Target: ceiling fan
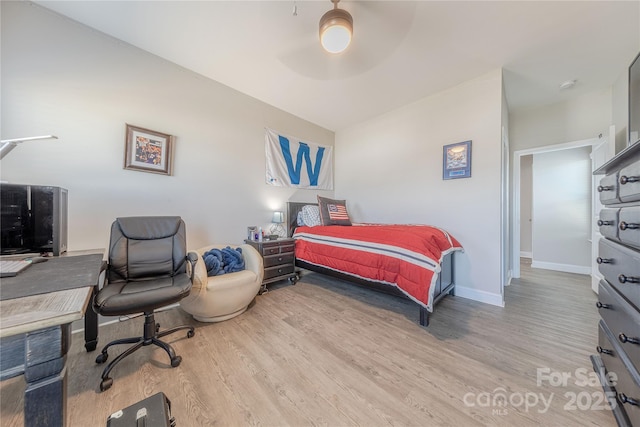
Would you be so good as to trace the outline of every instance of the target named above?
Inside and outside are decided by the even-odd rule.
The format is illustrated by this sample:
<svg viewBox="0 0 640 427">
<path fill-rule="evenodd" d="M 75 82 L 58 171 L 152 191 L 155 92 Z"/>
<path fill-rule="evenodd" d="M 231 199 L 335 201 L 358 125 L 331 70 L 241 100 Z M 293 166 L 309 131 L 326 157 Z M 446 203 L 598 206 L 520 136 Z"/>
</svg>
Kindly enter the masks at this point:
<svg viewBox="0 0 640 427">
<path fill-rule="evenodd" d="M 303 2 L 296 10 L 295 36 L 282 50 L 277 56 L 284 65 L 300 75 L 319 80 L 343 79 L 363 73 L 379 64 L 392 54 L 411 28 L 417 2 L 375 1 L 356 1 L 342 2 L 338 9 L 338 0 L 331 0 L 335 8 L 326 11 L 326 2 Z M 322 48 L 320 44 L 323 28 L 336 21 L 344 32 L 353 33 L 348 47 L 339 53 L 332 53 Z"/>
<path fill-rule="evenodd" d="M 325 50 L 330 53 L 342 53 L 350 44 L 353 32 L 353 18 L 346 10 L 337 8 L 340 0 L 331 0 L 335 7 L 323 15 L 320 20 L 319 29 L 320 43 Z"/>
</svg>

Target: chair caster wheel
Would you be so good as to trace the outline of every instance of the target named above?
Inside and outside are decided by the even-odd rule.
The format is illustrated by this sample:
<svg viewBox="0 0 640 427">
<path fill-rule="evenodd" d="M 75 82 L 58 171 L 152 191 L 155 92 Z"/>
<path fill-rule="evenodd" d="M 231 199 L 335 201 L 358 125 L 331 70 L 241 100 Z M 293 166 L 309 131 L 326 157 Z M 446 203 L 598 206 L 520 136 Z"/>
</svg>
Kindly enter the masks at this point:
<svg viewBox="0 0 640 427">
<path fill-rule="evenodd" d="M 294 275 L 296 276 L 289 277 L 289 281 L 293 284 L 295 285 L 296 283 L 299 279 L 298 275 Z"/>
<path fill-rule="evenodd" d="M 100 384 L 100 390 L 103 391 L 107 390 L 108 389 L 112 386 L 113 382 L 113 379 L 108 377 L 102 380 Z"/>
<path fill-rule="evenodd" d="M 191 338 L 195 335 L 194 331 L 189 330 L 187 333 L 187 338 Z"/>
<path fill-rule="evenodd" d="M 171 366 L 174 367 L 178 367 L 180 364 L 182 360 L 181 356 L 175 356 L 175 357 L 171 359 Z"/>
<path fill-rule="evenodd" d="M 98 355 L 95 360 L 95 363 L 100 364 L 104 363 L 106 362 L 108 358 L 108 354 L 106 353 L 102 353 Z"/>
</svg>

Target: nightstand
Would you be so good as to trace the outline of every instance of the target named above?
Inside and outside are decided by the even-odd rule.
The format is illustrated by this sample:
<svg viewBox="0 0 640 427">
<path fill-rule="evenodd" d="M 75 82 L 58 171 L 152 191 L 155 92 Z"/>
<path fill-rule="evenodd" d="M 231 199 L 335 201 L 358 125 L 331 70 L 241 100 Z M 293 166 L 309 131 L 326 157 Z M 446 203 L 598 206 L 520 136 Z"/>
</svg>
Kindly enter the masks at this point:
<svg viewBox="0 0 640 427">
<path fill-rule="evenodd" d="M 290 238 L 283 238 L 275 240 L 265 240 L 261 242 L 252 241 L 247 239 L 245 243 L 252 245 L 262 255 L 264 263 L 264 276 L 261 289 L 260 294 L 266 291 L 266 285 L 278 281 L 287 279 L 294 284 L 298 279 L 298 275 L 295 271 L 294 239 Z"/>
</svg>

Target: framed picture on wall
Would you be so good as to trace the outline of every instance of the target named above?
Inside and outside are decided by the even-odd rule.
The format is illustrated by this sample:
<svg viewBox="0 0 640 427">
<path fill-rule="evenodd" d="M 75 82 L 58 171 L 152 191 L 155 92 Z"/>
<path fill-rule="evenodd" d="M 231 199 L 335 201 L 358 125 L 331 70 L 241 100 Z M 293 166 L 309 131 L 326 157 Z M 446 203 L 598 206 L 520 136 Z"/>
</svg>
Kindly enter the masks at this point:
<svg viewBox="0 0 640 427">
<path fill-rule="evenodd" d="M 125 160 L 124 165 L 124 169 L 141 171 L 167 175 L 171 175 L 172 154 L 173 144 L 173 136 L 143 128 L 126 124 Z"/>
<path fill-rule="evenodd" d="M 471 177 L 471 145 L 472 141 L 467 141 L 443 146 L 443 180 Z"/>
</svg>

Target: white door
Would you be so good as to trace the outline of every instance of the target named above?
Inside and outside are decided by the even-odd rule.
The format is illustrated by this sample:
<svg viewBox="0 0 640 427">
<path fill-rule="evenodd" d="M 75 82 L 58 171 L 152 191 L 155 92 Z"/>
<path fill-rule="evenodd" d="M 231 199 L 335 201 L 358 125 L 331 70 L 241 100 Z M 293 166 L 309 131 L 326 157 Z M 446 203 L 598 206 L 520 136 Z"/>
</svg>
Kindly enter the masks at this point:
<svg viewBox="0 0 640 427">
<path fill-rule="evenodd" d="M 598 244 L 601 237 L 597 223 L 599 219 L 599 215 L 602 205 L 599 200 L 599 195 L 597 188 L 602 175 L 594 175 L 592 178 L 592 206 L 593 214 L 591 243 L 592 283 L 592 290 L 597 293 L 599 281 L 603 278 L 598 269 L 598 265 L 596 261 L 598 254 Z M 615 152 L 615 126 L 610 126 L 608 136 L 600 136 L 601 142 L 593 147 L 591 156 L 592 164 L 592 170 L 596 170 L 614 156 Z"/>
</svg>

